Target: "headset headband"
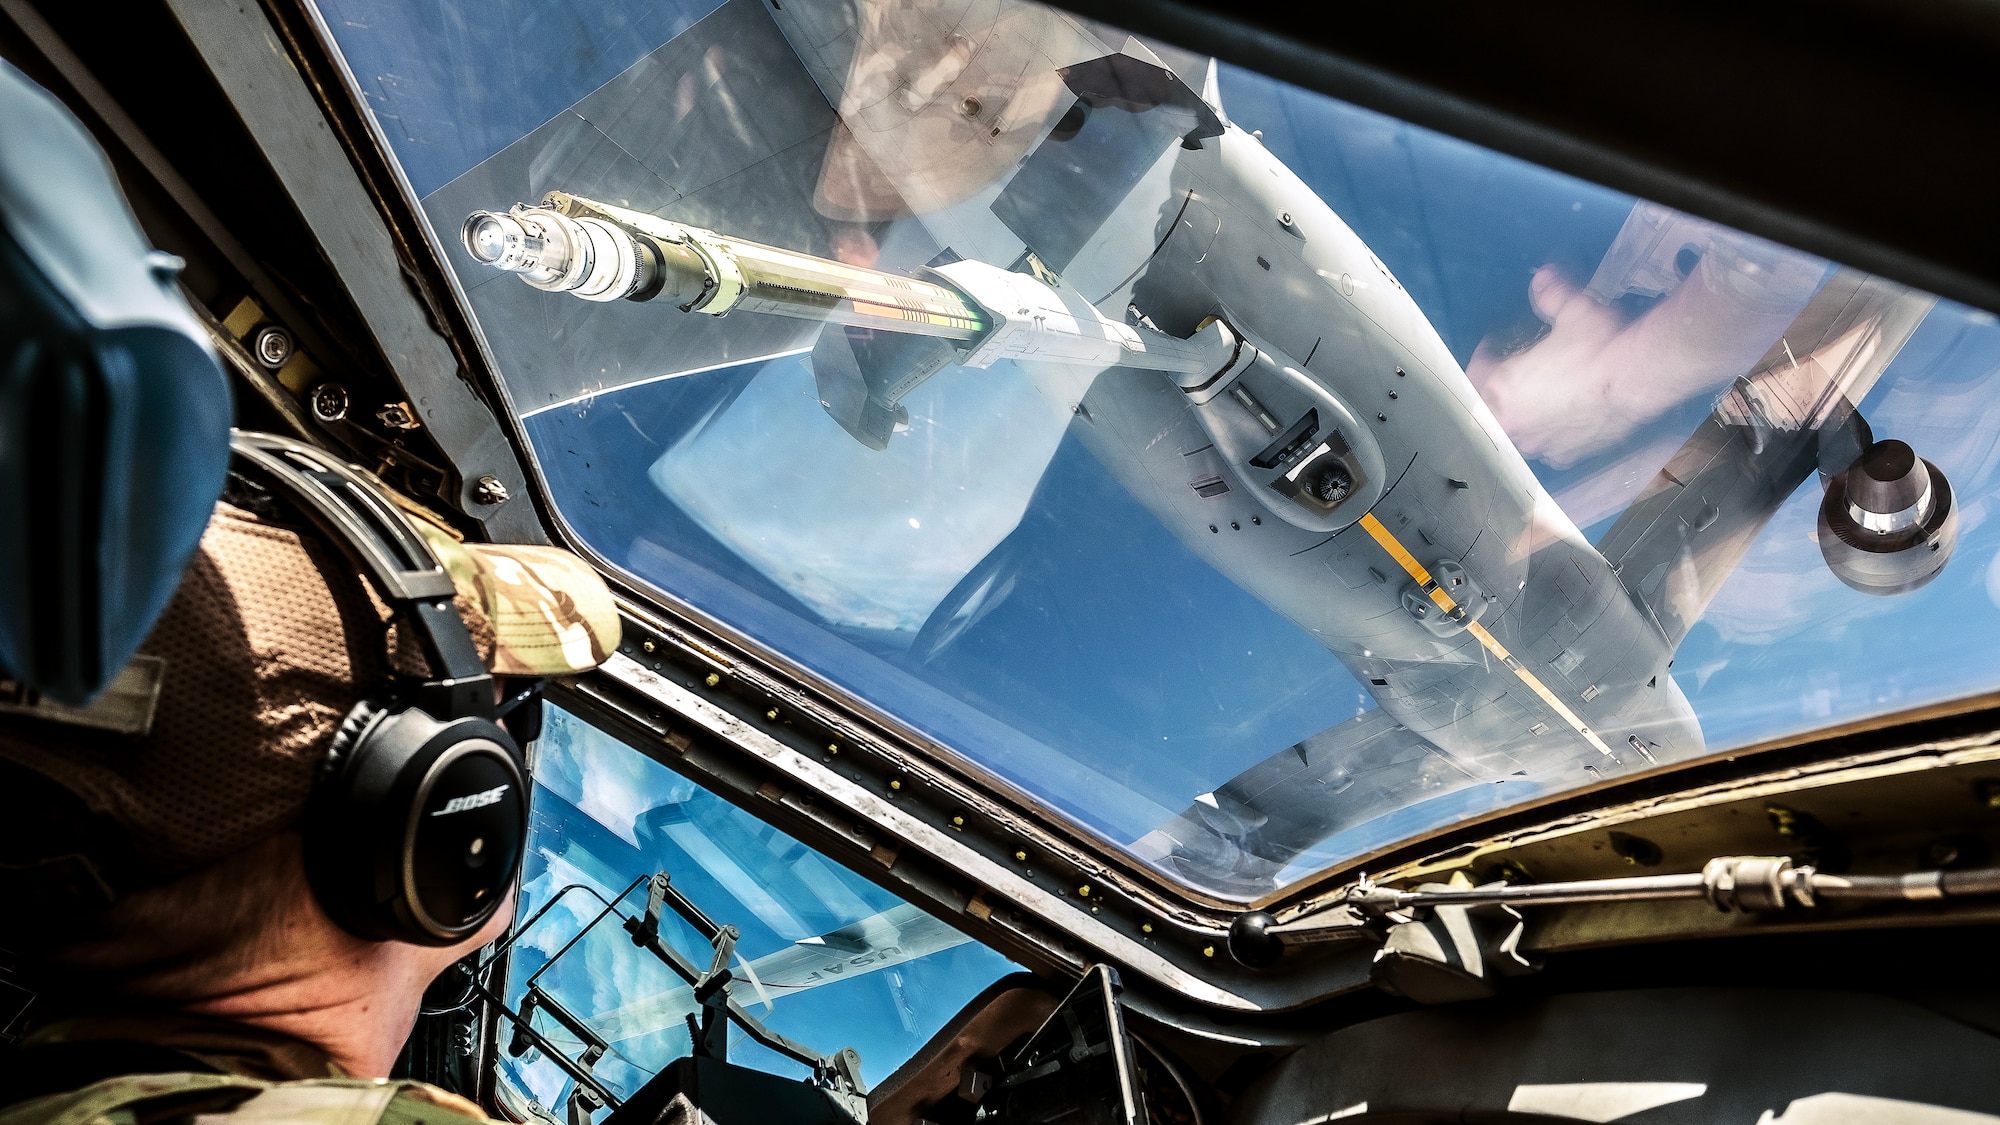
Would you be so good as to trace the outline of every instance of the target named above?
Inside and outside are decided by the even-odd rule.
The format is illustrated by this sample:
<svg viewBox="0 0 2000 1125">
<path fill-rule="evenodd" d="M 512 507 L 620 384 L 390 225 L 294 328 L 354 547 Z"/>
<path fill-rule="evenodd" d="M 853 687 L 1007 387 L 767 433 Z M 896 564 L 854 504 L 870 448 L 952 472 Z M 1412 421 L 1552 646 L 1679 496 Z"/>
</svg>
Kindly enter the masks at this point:
<svg viewBox="0 0 2000 1125">
<path fill-rule="evenodd" d="M 404 627 L 413 629 L 432 675 L 416 688 L 415 702 L 435 718 L 496 717 L 492 680 L 454 603 L 457 588 L 435 554 L 373 480 L 324 451 L 280 436 L 232 430 L 232 452 L 319 528 L 365 576 Z"/>
</svg>

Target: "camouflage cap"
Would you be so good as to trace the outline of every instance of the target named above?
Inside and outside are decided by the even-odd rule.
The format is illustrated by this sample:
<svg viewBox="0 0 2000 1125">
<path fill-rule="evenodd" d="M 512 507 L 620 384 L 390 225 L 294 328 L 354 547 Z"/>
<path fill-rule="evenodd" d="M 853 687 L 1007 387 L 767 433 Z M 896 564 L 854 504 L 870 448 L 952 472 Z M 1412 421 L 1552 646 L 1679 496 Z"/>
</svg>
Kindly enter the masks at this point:
<svg viewBox="0 0 2000 1125">
<path fill-rule="evenodd" d="M 345 558 L 310 530 L 219 504 L 183 581 L 130 667 L 88 708 L 63 707 L 0 681 L 0 882 L 45 898 L 88 898 L 93 881 L 104 896 L 197 869 L 289 827 L 302 813 L 316 771 L 343 716 L 394 673 L 423 674 L 423 659 Z M 454 580 L 457 608 L 488 667 L 498 675 L 547 676 L 583 671 L 606 659 L 619 644 L 618 614 L 603 580 L 577 557 L 555 548 L 462 543 L 443 524 L 413 515 L 409 522 L 429 541 Z M 49 809 L 80 804 L 92 827 L 77 831 Z"/>
<path fill-rule="evenodd" d="M 461 603 L 470 602 L 491 632 L 493 648 L 486 661 L 490 673 L 509 676 L 559 676 L 591 669 L 606 660 L 617 647 L 621 633 L 617 610 L 599 574 L 575 554 L 552 546 L 470 544 L 419 510 L 410 521 L 422 534 L 452 578 Z"/>
</svg>

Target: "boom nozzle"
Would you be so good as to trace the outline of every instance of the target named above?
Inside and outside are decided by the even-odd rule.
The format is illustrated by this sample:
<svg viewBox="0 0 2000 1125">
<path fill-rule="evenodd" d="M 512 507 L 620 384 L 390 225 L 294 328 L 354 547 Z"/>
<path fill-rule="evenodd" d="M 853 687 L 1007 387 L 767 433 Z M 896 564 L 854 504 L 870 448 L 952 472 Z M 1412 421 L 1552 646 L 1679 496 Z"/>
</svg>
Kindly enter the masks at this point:
<svg viewBox="0 0 2000 1125">
<path fill-rule="evenodd" d="M 661 291 L 662 257 L 658 246 L 598 217 L 573 218 L 547 208 L 517 206 L 508 212 L 474 211 L 461 227 L 461 241 L 469 253 L 481 263 L 521 275 L 528 284 L 543 291 L 572 293 L 580 299 L 601 302 L 632 298 L 647 299 Z"/>
</svg>

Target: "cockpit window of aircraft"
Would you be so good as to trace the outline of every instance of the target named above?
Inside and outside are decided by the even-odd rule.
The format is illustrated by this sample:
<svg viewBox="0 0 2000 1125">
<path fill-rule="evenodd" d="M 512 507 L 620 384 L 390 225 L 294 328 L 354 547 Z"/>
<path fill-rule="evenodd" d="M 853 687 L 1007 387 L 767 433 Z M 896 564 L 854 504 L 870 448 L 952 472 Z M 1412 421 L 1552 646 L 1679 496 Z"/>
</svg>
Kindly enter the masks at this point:
<svg viewBox="0 0 2000 1125">
<path fill-rule="evenodd" d="M 553 1048 L 622 1100 L 668 1063 L 690 1052 L 690 1019 L 703 1011 L 694 991 L 619 923 L 646 914 L 650 877 L 659 872 L 717 926 L 734 926 L 740 932 L 726 961 L 736 980 L 729 995 L 771 1030 L 829 1056 L 851 1046 L 861 1054 L 861 1081 L 872 1087 L 890 1074 L 987 985 L 1016 968 L 1008 960 L 551 704 L 536 755 L 530 841 L 509 965 L 507 1000 Z M 500 1062 L 500 1097 L 524 1115 L 569 1122 L 577 1081 L 546 1049 L 517 1033 Z M 712 943 L 671 912 L 659 911 L 658 936 L 702 970 L 712 967 Z M 805 1068 L 736 1032 L 727 1043 L 731 1062 L 803 1078 Z"/>
<path fill-rule="evenodd" d="M 322 1 L 321 10 L 450 263 L 558 515 L 604 565 L 862 699 L 1202 895 L 1249 901 L 1323 868 L 1492 809 L 1789 735 L 1994 689 L 2000 656 L 1974 643 L 2000 626 L 2000 526 L 1984 524 L 2000 479 L 2000 329 L 1991 315 L 1026 0 L 657 0 L 620 4 Z M 545 878 L 588 836 L 625 850 L 602 886 L 630 877 L 674 827 L 649 813 L 546 835 Z M 677 810 L 714 807 L 661 776 L 615 801 Z M 889 907 L 857 889 L 858 902 L 771 932 L 786 941 Z"/>
</svg>

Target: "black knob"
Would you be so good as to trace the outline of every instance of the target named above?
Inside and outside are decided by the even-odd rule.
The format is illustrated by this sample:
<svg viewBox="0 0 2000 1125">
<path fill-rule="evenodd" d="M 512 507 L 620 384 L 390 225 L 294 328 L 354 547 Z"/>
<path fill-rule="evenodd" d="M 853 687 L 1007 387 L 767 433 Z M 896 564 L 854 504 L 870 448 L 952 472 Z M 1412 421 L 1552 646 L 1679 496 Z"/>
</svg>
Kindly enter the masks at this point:
<svg viewBox="0 0 2000 1125">
<path fill-rule="evenodd" d="M 1228 946 L 1232 955 L 1239 963 L 1252 968 L 1262 968 L 1276 963 L 1283 954 L 1283 945 L 1277 937 L 1268 932 L 1276 923 L 1274 917 L 1266 911 L 1251 911 L 1240 915 L 1232 922 L 1228 937 Z"/>
</svg>

